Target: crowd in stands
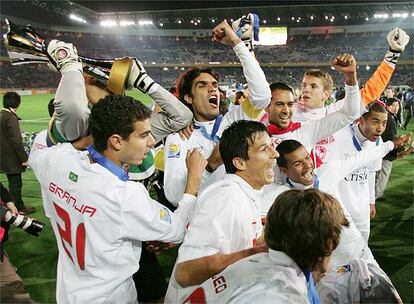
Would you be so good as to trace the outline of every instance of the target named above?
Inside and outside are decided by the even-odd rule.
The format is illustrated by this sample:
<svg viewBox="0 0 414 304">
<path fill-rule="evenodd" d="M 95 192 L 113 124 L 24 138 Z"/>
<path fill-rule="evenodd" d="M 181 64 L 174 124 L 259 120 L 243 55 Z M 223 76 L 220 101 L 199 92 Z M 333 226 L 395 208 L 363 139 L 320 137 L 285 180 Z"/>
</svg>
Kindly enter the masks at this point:
<svg viewBox="0 0 414 304">
<path fill-rule="evenodd" d="M 127 56 L 139 57 L 146 67 L 157 64 L 157 68 L 149 68 L 159 82 L 168 87 L 173 86 L 180 71 L 176 68 L 166 70 L 159 67 L 160 64 L 194 65 L 215 62 L 227 64 L 237 63 L 236 57 L 232 51 L 216 43 L 212 43 L 210 37 L 163 37 L 121 36 L 86 33 L 40 31 L 47 38 L 55 38 L 74 43 L 81 55 L 96 58 L 113 58 Z M 303 35 L 289 36 L 287 44 L 283 46 L 256 46 L 256 55 L 266 74 L 272 80 L 279 80 L 289 83 L 294 86 L 299 83 L 304 71 L 310 66 L 298 67 L 286 67 L 281 65 L 293 63 L 305 64 L 314 63 L 316 68 L 319 63 L 328 63 L 337 55 L 342 52 L 347 52 L 353 54 L 359 62 L 380 62 L 387 49 L 386 42 L 386 32 L 372 33 Z M 3 60 L 8 56 L 3 42 L 1 48 L 2 61 L 0 65 L 2 70 L 1 77 L 1 88 L 33 88 L 56 87 L 58 78 L 56 74 L 43 65 L 29 65 L 13 67 Z M 392 85 L 406 84 L 412 86 L 414 82 L 412 66 L 400 64 L 392 80 Z M 221 81 L 228 84 L 240 81 L 242 77 L 241 68 L 226 68 L 226 78 Z M 359 69 L 360 84 L 363 84 L 370 76 L 376 67 L 361 65 Z M 413 43 L 409 43 L 407 52 L 403 53 L 400 60 L 409 60 L 413 52 Z M 333 73 L 335 83 L 341 86 L 340 77 Z"/>
</svg>

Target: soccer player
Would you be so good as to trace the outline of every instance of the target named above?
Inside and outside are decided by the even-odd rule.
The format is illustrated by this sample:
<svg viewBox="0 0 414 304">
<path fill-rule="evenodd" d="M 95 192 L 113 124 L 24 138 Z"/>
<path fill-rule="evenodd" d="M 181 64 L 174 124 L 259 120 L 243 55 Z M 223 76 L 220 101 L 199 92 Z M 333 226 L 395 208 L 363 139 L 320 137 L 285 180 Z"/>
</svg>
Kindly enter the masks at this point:
<svg viewBox="0 0 414 304">
<path fill-rule="evenodd" d="M 275 190 L 273 194 L 267 194 L 260 203 L 262 216 L 267 213 L 276 196 L 283 190 L 290 189 L 318 189 L 334 196 L 340 203 L 349 222 L 349 226 L 344 228 L 338 248 L 332 254 L 330 269 L 346 264 L 356 258 L 362 258 L 376 263 L 369 249 L 366 241 L 356 227 L 348 211 L 342 202 L 339 190 L 339 186 L 344 177 L 356 169 L 384 156 L 396 146 L 400 146 L 405 144 L 405 137 L 395 139 L 395 142 L 389 141 L 378 146 L 367 149 L 355 154 L 348 159 L 339 161 L 334 161 L 329 164 L 329 170 L 322 170 L 320 174 L 315 175 L 313 163 L 309 153 L 303 145 L 295 140 L 287 140 L 278 145 L 276 149 L 280 155 L 277 161 L 279 167 L 283 173 L 287 176 L 285 186 Z"/>
<path fill-rule="evenodd" d="M 319 279 L 313 279 L 311 271 L 320 273 L 325 271 L 331 254 L 338 244 L 341 233 L 341 229 L 346 220 L 340 205 L 331 195 L 315 190 L 290 190 L 277 197 L 267 216 L 264 238 L 269 249 L 269 253 L 262 253 L 240 260 L 205 282 L 184 302 L 187 303 L 320 303 L 314 284 Z"/>
<path fill-rule="evenodd" d="M 329 74 L 321 70 L 314 69 L 305 72 L 301 86 L 301 94 L 299 102 L 294 105 L 293 121 L 303 123 L 312 120 L 317 120 L 342 108 L 344 104 L 344 100 L 339 100 L 325 107 L 325 103 L 331 95 L 333 82 Z M 402 29 L 396 28 L 389 32 L 387 39 L 389 45 L 389 49 L 386 53 L 382 62 L 375 72 L 360 91 L 363 104 L 360 115 L 364 113 L 367 105 L 378 99 L 388 84 L 395 69 L 396 64 L 401 54 L 404 50 L 410 38 Z M 323 164 L 327 164 L 331 159 L 334 160 L 338 158 L 338 152 L 333 144 L 336 140 L 334 134 L 323 139 L 315 145 L 311 154 L 316 168 Z"/>
<path fill-rule="evenodd" d="M 228 126 L 231 122 L 241 119 L 253 119 L 258 120 L 265 115 L 264 109 L 270 102 L 270 91 L 265 76 L 253 54 L 249 50 L 226 21 L 223 21 L 213 29 L 213 39 L 233 48 L 240 60 L 249 89 L 249 97 L 239 106 L 234 107 L 223 117 L 219 115 L 219 104 L 218 75 L 208 68 L 191 68 L 179 79 L 178 84 L 179 99 L 193 111 L 195 129 L 188 140 L 184 140 L 177 134 L 173 134 L 167 137 L 165 145 L 164 163 L 165 167 L 164 182 L 166 198 L 174 205 L 182 198 L 187 172 L 185 161 L 187 151 L 195 147 L 202 147 L 202 152 L 206 160 L 211 156 L 223 130 L 220 125 Z M 206 180 L 211 176 L 210 162 L 202 177 L 202 189 Z"/>
<path fill-rule="evenodd" d="M 346 208 L 350 213 L 357 227 L 365 238 L 368 242 L 370 227 L 370 215 L 375 214 L 375 172 L 381 169 L 381 158 L 372 163 L 359 168 L 344 178 L 339 187 L 341 198 Z M 337 149 L 340 153 L 339 159 L 346 159 L 358 152 L 369 147 L 378 145 L 382 142 L 381 136 L 386 127 L 388 118 L 386 110 L 381 103 L 375 102 L 370 107 L 368 111 L 360 118 L 359 123 L 351 125 L 335 134 Z M 405 139 L 408 141 L 412 138 L 406 134 Z"/>
<path fill-rule="evenodd" d="M 143 161 L 155 142 L 151 133 L 150 110 L 132 97 L 108 95 L 93 107 L 89 119 L 89 128 L 94 143 L 84 151 L 79 151 L 69 143 L 60 144 L 49 147 L 40 146 L 30 154 L 29 163 L 41 185 L 45 213 L 50 219 L 57 240 L 59 250 L 56 295 L 58 303 L 101 302 L 136 302 L 137 296 L 132 276 L 139 268 L 139 258 L 141 251 L 141 241 L 158 240 L 168 242 L 180 242 L 183 238 L 188 217 L 194 205 L 199 186 L 201 173 L 207 163 L 198 150 L 192 150 L 187 160 L 189 171 L 185 194 L 174 213 L 150 198 L 149 194 L 142 184 L 128 181 L 128 175 L 121 167 L 123 163 L 139 165 Z"/>
<path fill-rule="evenodd" d="M 342 54 L 335 59 L 333 63 L 334 68 L 343 73 L 345 78 L 345 90 L 346 92 L 344 106 L 340 111 L 334 112 L 327 116 L 319 120 L 315 120 L 304 123 L 293 122 L 292 118 L 294 111 L 294 96 L 292 88 L 283 83 L 274 83 L 269 86 L 272 92 L 272 101 L 266 109 L 269 117 L 264 121 L 268 126 L 268 131 L 275 145 L 287 139 L 294 139 L 302 142 L 307 149 L 311 150 L 314 144 L 321 139 L 334 133 L 347 125 L 360 116 L 360 109 L 362 105 L 357 83 L 356 68 L 356 62 L 353 56 L 348 54 Z M 281 175 L 276 167 L 275 181 L 278 183 L 283 182 Z"/>
<path fill-rule="evenodd" d="M 87 135 L 88 120 L 89 114 L 88 102 L 95 104 L 102 98 L 110 93 L 89 81 L 86 82 L 82 74 L 82 65 L 78 57 L 76 48 L 71 44 L 56 40 L 52 40 L 48 46 L 48 52 L 51 63 L 62 75 L 54 101 L 55 113 L 49 127 L 49 140 L 54 144 L 58 142 L 71 142 Z M 151 116 L 151 131 L 157 143 L 159 141 L 169 134 L 185 127 L 191 122 L 192 117 L 192 113 L 173 95 L 163 88 L 148 75 L 140 62 L 136 59 L 131 68 L 130 76 L 127 81 L 127 89 L 136 88 L 149 95 L 160 107 L 163 111 Z"/>
<path fill-rule="evenodd" d="M 189 222 L 184 241 L 179 250 L 175 268 L 171 277 L 166 297 L 166 303 L 180 303 L 203 281 L 211 276 L 211 270 L 212 265 L 206 264 L 202 267 L 198 267 L 201 258 L 219 253 L 228 254 L 255 246 L 260 240 L 262 233 L 262 226 L 260 212 L 256 202 L 262 194 L 261 190 L 264 185 L 272 183 L 274 176 L 273 168 L 276 163 L 277 153 L 273 147 L 265 126 L 259 122 L 243 120 L 235 122 L 223 132 L 219 147 L 221 156 L 227 173 L 222 180 L 212 184 L 202 192 Z M 201 281 L 190 279 L 204 275 Z M 186 288 L 181 286 L 192 286 Z"/>
</svg>

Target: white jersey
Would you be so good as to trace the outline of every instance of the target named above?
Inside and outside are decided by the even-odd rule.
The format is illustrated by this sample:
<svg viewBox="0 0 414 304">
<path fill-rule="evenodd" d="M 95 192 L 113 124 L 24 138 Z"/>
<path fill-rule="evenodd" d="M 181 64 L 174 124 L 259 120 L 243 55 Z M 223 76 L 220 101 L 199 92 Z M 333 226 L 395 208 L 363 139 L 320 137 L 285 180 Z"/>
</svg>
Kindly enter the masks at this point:
<svg viewBox="0 0 414 304">
<path fill-rule="evenodd" d="M 358 168 L 343 179 L 339 186 L 339 192 L 344 205 L 349 212 L 358 229 L 359 229 L 366 240 L 368 241 L 370 226 L 370 192 L 373 193 L 374 184 L 371 177 L 375 176 L 375 172 L 381 168 L 382 159 L 378 159 L 375 161 Z M 375 147 L 376 143 L 370 141 L 363 137 L 358 128 L 358 125 L 351 125 L 336 134 L 338 149 L 340 152 L 340 158 L 344 160 L 353 156 L 358 150 L 353 139 L 354 138 L 359 144 L 362 150 L 366 149 L 370 147 Z M 379 144 L 383 141 L 379 140 Z"/>
<path fill-rule="evenodd" d="M 329 170 L 322 170 L 320 175 L 317 176 L 317 188 L 320 190 L 330 194 L 338 200 L 349 222 L 349 227 L 343 227 L 339 244 L 332 254 L 329 266 L 329 270 L 347 264 L 352 260 L 356 258 L 361 258 L 368 262 L 376 263 L 367 243 L 355 225 L 350 214 L 343 203 L 339 191 L 339 186 L 343 178 L 360 167 L 370 163 L 376 159 L 380 159 L 394 149 L 393 142 L 389 141 L 376 147 L 367 148 L 345 160 L 331 162 L 329 165 Z M 298 189 L 311 188 L 312 186 L 309 187 L 289 181 L 289 184 L 284 185 L 274 189 L 273 193 L 265 196 L 259 203 L 261 209 L 262 215 L 267 213 L 274 201 L 276 197 L 284 191 L 291 189 Z"/>
<path fill-rule="evenodd" d="M 269 253 L 260 253 L 243 259 L 229 266 L 222 272 L 216 275 L 212 278 L 204 282 L 184 303 L 232 303 L 236 304 L 241 303 L 284 303 L 301 304 L 309 303 L 307 284 L 306 279 L 302 271 L 298 266 L 289 256 L 282 252 L 269 249 Z"/>
<path fill-rule="evenodd" d="M 83 303 L 122 302 L 127 303 L 136 302 L 137 296 L 132 276 L 139 268 L 138 262 L 141 254 L 141 241 L 159 240 L 166 242 L 179 242 L 184 238 L 185 226 L 197 198 L 186 194 L 177 210 L 174 214 L 165 207 L 151 199 L 143 184 L 127 181 L 123 181 L 116 175 L 99 164 L 90 162 L 88 151 L 78 151 L 70 144 L 58 144 L 49 148 L 45 147 L 42 136 L 35 140 L 35 148 L 30 155 L 29 163 L 41 185 L 45 214 L 49 218 L 56 237 L 59 251 L 57 274 L 56 299 L 58 303 Z"/>
<path fill-rule="evenodd" d="M 347 101 L 344 104 L 340 111 L 334 112 L 318 120 L 311 120 L 304 123 L 292 131 L 281 134 L 271 134 L 272 139 L 276 145 L 285 140 L 290 139 L 294 139 L 302 143 L 309 152 L 315 143 L 321 139 L 330 135 L 341 129 L 359 117 L 359 114 L 362 103 L 358 88 L 358 84 L 354 86 L 345 86 L 346 96 Z"/>
<path fill-rule="evenodd" d="M 195 148 L 200 148 L 204 158 L 207 159 L 211 154 L 214 148 L 215 144 L 212 140 L 206 138 L 200 130 L 196 128 L 188 140 L 183 140 L 178 133 L 172 134 L 168 136 L 165 143 L 164 158 L 164 190 L 166 197 L 173 205 L 177 205 L 184 193 L 188 172 L 186 164 L 186 159 L 188 151 Z M 202 176 L 200 187 L 202 186 L 211 174 L 204 169 Z M 202 123 L 209 133 L 212 129 L 215 121 L 212 122 Z M 199 189 L 200 194 L 202 189 Z"/>
<path fill-rule="evenodd" d="M 339 157 L 338 145 L 335 144 L 336 140 L 335 134 L 331 134 L 325 138 L 320 139 L 317 143 L 315 143 L 312 149 L 311 157 L 318 172 L 320 166 L 328 164 L 329 162 L 337 160 Z M 295 103 L 294 108 L 293 117 L 293 121 L 304 123 L 310 120 L 318 120 L 332 113 L 339 111 L 343 108 L 346 103 L 346 98 L 344 98 L 324 107 L 315 109 L 308 109 L 302 106 L 298 103 Z M 361 105 L 358 118 L 359 117 L 366 112 L 366 108 L 361 99 Z M 325 169 L 330 167 L 324 167 Z"/>
<path fill-rule="evenodd" d="M 240 177 L 234 174 L 227 174 L 222 181 L 216 183 L 207 188 L 200 196 L 190 220 L 183 243 L 179 250 L 176 264 L 190 260 L 219 253 L 227 254 L 252 247 L 256 244 L 256 240 L 262 235 L 262 226 L 259 207 L 256 203 L 263 192 L 255 190 L 245 181 Z M 175 272 L 174 270 L 169 283 L 166 299 L 166 303 L 181 303 L 197 286 L 185 288 L 180 287 L 175 280 Z"/>
<path fill-rule="evenodd" d="M 358 85 L 353 86 L 345 86 L 346 95 L 344 104 L 341 110 L 332 113 L 318 120 L 311 120 L 301 124 L 295 129 L 282 134 L 272 134 L 271 139 L 276 147 L 281 142 L 288 139 L 293 139 L 302 143 L 308 151 L 311 151 L 313 147 L 318 141 L 327 137 L 333 134 L 358 118 L 362 104 L 360 95 Z M 279 171 L 279 167 L 275 166 L 275 182 L 283 182 L 284 177 L 282 175 Z"/>
<path fill-rule="evenodd" d="M 242 42 L 233 48 L 241 63 L 244 75 L 248 84 L 249 95 L 242 105 L 233 107 L 223 118 L 216 134 L 220 138 L 225 128 L 235 121 L 243 119 L 248 120 L 261 120 L 266 114 L 264 110 L 270 102 L 271 96 L 270 90 L 264 74 L 257 61 Z M 205 137 L 200 129 L 196 129 L 192 134 L 188 140 L 182 140 L 178 134 L 172 134 L 168 136 L 165 144 L 164 163 L 164 189 L 166 198 L 175 206 L 180 200 L 184 192 L 187 176 L 186 157 L 188 150 L 197 147 L 202 147 L 202 154 L 207 159 L 211 154 L 216 143 L 210 138 Z M 213 132 L 215 120 L 208 122 L 198 123 L 205 127 L 206 131 L 209 135 Z M 205 189 L 205 183 L 211 174 L 206 171 L 203 172 L 199 194 Z"/>
<path fill-rule="evenodd" d="M 305 122 L 311 120 L 318 120 L 330 114 L 338 111 L 342 109 L 344 105 L 346 99 L 345 98 L 335 102 L 321 108 L 311 109 L 309 109 L 303 106 L 299 103 L 294 103 L 293 121 L 298 122 Z"/>
</svg>

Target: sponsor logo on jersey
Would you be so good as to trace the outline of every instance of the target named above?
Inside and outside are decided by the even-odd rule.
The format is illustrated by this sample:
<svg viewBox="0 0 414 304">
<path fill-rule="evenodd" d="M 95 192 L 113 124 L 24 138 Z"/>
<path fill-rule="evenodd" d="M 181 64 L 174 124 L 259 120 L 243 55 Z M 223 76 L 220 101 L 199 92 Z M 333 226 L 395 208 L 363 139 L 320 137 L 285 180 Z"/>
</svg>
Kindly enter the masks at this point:
<svg viewBox="0 0 414 304">
<path fill-rule="evenodd" d="M 180 156 L 180 146 L 177 144 L 171 143 L 168 150 L 168 158 L 179 158 Z"/>
<path fill-rule="evenodd" d="M 77 183 L 78 177 L 78 175 L 72 172 L 70 172 L 69 175 L 69 179 L 74 182 Z"/>
<path fill-rule="evenodd" d="M 160 220 L 168 223 L 171 223 L 171 217 L 170 213 L 167 209 L 163 208 L 160 208 Z"/>
<path fill-rule="evenodd" d="M 368 174 L 367 170 L 359 170 L 345 177 L 345 181 L 350 182 L 356 182 L 359 184 L 364 184 L 368 182 Z"/>
</svg>

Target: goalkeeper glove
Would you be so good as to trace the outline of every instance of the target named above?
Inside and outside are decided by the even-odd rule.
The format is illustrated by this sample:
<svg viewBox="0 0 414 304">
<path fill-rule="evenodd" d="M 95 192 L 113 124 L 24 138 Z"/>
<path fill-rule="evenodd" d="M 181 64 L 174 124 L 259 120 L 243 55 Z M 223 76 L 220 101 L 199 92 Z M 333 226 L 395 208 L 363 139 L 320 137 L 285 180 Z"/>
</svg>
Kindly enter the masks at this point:
<svg viewBox="0 0 414 304">
<path fill-rule="evenodd" d="M 48 44 L 47 51 L 48 58 L 50 62 L 49 66 L 63 74 L 64 73 L 70 71 L 78 70 L 82 72 L 82 64 L 78 56 L 76 47 L 72 44 L 57 40 L 53 40 Z"/>
<path fill-rule="evenodd" d="M 140 61 L 135 58 L 133 63 L 131 69 L 127 84 L 127 89 L 131 89 L 134 87 L 138 89 L 144 93 L 148 93 L 152 86 L 156 83 L 147 73 L 144 67 Z"/>
<path fill-rule="evenodd" d="M 258 34 L 260 25 L 259 24 L 260 19 L 257 14 L 249 13 L 236 20 L 231 24 L 233 29 L 240 38 L 244 43 L 251 53 L 254 49 L 253 44 L 253 39 L 257 41 L 259 40 Z"/>
<path fill-rule="evenodd" d="M 406 33 L 406 32 L 401 29 L 397 28 L 395 28 L 389 32 L 387 36 L 387 38 L 390 48 L 385 55 L 384 59 L 389 63 L 394 66 L 397 62 L 401 54 L 404 50 L 410 39 L 410 38 Z"/>
</svg>

